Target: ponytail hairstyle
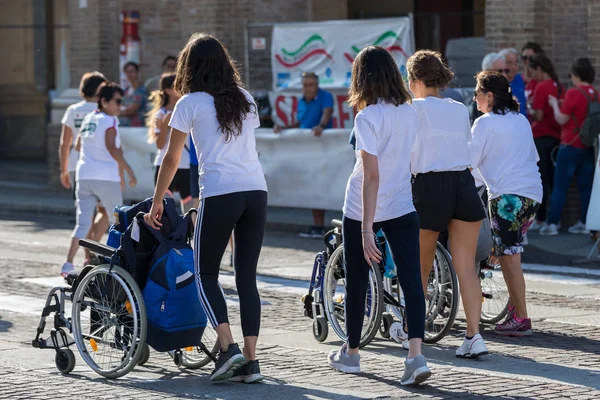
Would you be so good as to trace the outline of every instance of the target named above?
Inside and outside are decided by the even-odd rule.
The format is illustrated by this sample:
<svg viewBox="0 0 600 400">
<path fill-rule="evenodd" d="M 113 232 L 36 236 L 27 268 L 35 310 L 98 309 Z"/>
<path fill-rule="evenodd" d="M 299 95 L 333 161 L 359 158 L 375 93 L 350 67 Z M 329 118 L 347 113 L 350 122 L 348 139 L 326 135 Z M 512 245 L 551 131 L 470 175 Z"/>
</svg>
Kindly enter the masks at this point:
<svg viewBox="0 0 600 400">
<path fill-rule="evenodd" d="M 204 33 L 194 33 L 178 56 L 177 71 L 174 85 L 176 91 L 183 95 L 196 92 L 205 92 L 213 96 L 220 132 L 225 135 L 225 139 L 228 143 L 232 138 L 241 135 L 243 122 L 249 112 L 257 113 L 254 102 L 249 100 L 241 89 L 242 85 L 239 72 L 234 61 L 220 41 L 211 35 Z"/>
<path fill-rule="evenodd" d="M 504 115 L 510 112 L 519 112 L 520 107 L 518 102 L 512 93 L 509 82 L 505 76 L 495 71 L 482 71 L 476 75 L 477 87 L 476 91 L 483 93 L 492 93 L 494 100 L 492 107 L 492 112 L 495 114 Z"/>
<path fill-rule="evenodd" d="M 543 53 L 539 53 L 534 55 L 529 58 L 529 68 L 534 69 L 541 68 L 541 70 L 548 74 L 555 83 L 560 86 L 559 80 L 553 64 L 551 60 Z"/>
<path fill-rule="evenodd" d="M 149 98 L 152 106 L 151 110 L 146 115 L 146 125 L 149 129 L 147 135 L 148 139 L 148 143 L 154 143 L 158 137 L 155 132 L 156 120 L 156 116 L 160 109 L 166 106 L 169 102 L 169 96 L 166 92 L 166 89 L 171 89 L 174 87 L 175 75 L 174 73 L 165 73 L 161 75 L 159 83 L 159 89 L 152 92 Z"/>
</svg>

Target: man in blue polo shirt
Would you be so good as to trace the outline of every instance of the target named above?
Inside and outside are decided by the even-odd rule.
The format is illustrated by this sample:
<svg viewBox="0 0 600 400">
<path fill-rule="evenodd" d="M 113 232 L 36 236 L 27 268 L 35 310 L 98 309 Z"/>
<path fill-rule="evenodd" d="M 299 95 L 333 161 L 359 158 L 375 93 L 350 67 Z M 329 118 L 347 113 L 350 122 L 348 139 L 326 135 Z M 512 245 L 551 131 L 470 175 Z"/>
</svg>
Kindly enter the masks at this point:
<svg viewBox="0 0 600 400">
<path fill-rule="evenodd" d="M 298 101 L 297 118 L 297 122 L 291 126 L 283 127 L 276 125 L 274 127 L 274 132 L 278 133 L 285 129 L 294 128 L 311 129 L 314 136 L 319 137 L 323 134 L 323 129 L 329 129 L 333 127 L 332 114 L 333 116 L 333 96 L 328 92 L 319 88 L 318 82 L 318 76 L 314 73 L 311 72 L 302 74 L 303 97 Z M 323 238 L 325 231 L 324 227 L 325 223 L 325 210 L 312 210 L 314 225 L 308 231 L 300 234 L 301 237 L 310 238 Z"/>
</svg>

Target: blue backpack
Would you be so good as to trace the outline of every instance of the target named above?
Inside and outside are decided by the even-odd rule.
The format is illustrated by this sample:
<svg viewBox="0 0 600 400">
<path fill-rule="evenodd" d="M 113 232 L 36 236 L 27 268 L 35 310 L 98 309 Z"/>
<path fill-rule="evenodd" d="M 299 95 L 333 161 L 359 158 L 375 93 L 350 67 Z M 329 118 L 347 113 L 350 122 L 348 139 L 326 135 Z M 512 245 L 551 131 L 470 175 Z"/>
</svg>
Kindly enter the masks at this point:
<svg viewBox="0 0 600 400">
<path fill-rule="evenodd" d="M 184 217 L 178 215 L 174 202 L 165 201 L 161 230 L 154 230 L 143 221 L 143 212 L 138 213 L 121 238 L 121 245 L 119 249 L 121 256 L 120 262 L 126 265 L 126 269 L 135 273 L 136 281 L 145 278 L 144 285 L 140 286 L 146 308 L 148 327 L 146 340 L 149 346 L 160 352 L 200 345 L 207 319 L 200 302 L 195 279 L 193 252 L 190 243 L 193 233 L 192 211 Z"/>
</svg>

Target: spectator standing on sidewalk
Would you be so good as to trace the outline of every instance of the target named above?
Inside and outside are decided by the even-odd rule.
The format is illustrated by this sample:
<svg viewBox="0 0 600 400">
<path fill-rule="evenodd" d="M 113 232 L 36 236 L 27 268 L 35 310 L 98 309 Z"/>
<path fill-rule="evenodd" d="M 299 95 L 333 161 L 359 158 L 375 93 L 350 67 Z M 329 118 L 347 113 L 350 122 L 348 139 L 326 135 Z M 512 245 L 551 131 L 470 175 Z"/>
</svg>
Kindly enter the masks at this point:
<svg viewBox="0 0 600 400">
<path fill-rule="evenodd" d="M 169 55 L 165 57 L 162 63 L 162 73 L 158 75 L 152 77 L 146 80 L 144 84 L 148 93 L 152 93 L 156 90 L 159 90 L 159 85 L 161 77 L 164 74 L 175 73 L 176 69 L 177 58 L 173 55 Z"/>
<path fill-rule="evenodd" d="M 519 104 L 515 101 L 507 79 L 496 72 L 482 72 L 477 75 L 477 85 L 475 93 L 475 100 L 480 110 L 484 115 L 476 120 L 472 128 L 472 140 L 469 145 L 469 151 L 472 167 L 479 169 L 487 185 L 489 201 L 489 208 L 493 240 L 493 252 L 500 262 L 510 297 L 507 320 L 495 327 L 496 333 L 508 336 L 531 336 L 531 321 L 527 314 L 524 276 L 521 265 L 521 256 L 526 232 L 535 219 L 535 215 L 543 194 L 541 180 L 537 164 L 538 158 L 529 122 L 526 117 L 519 113 Z"/>
<path fill-rule="evenodd" d="M 302 75 L 303 96 L 298 103 L 297 118 L 298 122 L 292 125 L 285 127 L 274 125 L 274 132 L 278 133 L 285 129 L 293 128 L 312 129 L 312 133 L 317 137 L 322 136 L 324 129 L 329 129 L 333 127 L 332 114 L 333 116 L 333 96 L 328 92 L 319 88 L 319 80 L 317 75 L 312 72 L 307 72 Z M 314 226 L 310 227 L 308 231 L 300 234 L 301 237 L 308 238 L 323 238 L 325 231 L 325 210 L 314 209 L 312 210 Z"/>
<path fill-rule="evenodd" d="M 533 78 L 532 71 L 529 66 L 529 59 L 533 56 L 539 54 L 545 54 L 543 50 L 540 45 L 534 42 L 528 42 L 521 48 L 521 58 L 523 62 L 524 66 L 524 73 L 523 77 L 525 82 L 525 97 L 528 104 L 531 103 L 534 91 L 537 84 L 537 80 Z"/>
<path fill-rule="evenodd" d="M 86 115 L 96 110 L 98 106 L 96 95 L 98 87 L 107 80 L 105 76 L 98 71 L 85 73 L 81 79 L 79 89 L 80 93 L 84 100 L 68 107 L 62 119 L 62 129 L 59 148 L 59 155 L 61 170 L 60 180 L 63 186 L 68 189 L 72 189 L 73 197 L 76 200 L 76 192 L 77 188 L 76 184 L 75 175 L 79 154 L 74 145 L 79 134 L 80 127 Z M 100 240 L 102 236 L 108 229 L 108 217 L 107 210 L 98 204 L 98 212 L 95 217 L 90 231 L 86 237 L 93 240 Z M 91 252 L 85 248 L 85 258 L 84 265 L 90 263 L 93 257 Z"/>
<path fill-rule="evenodd" d="M 123 171 L 127 172 L 130 186 L 134 187 L 137 183 L 134 173 L 123 157 L 118 127 L 118 117 L 122 100 L 123 90 L 114 83 L 103 83 L 98 90 L 98 109 L 84 118 L 76 147 L 82 149 L 76 172 L 77 190 L 77 209 L 76 226 L 72 234 L 72 238 L 66 261 L 62 267 L 61 275 L 65 277 L 74 270 L 73 262 L 76 252 L 79 247 L 79 240 L 85 237 L 91 228 L 94 210 L 100 201 L 106 209 L 111 210 L 123 203 L 122 194 L 125 185 Z M 109 222 L 114 224 L 114 214 L 109 213 Z"/>
<path fill-rule="evenodd" d="M 125 91 L 119 119 L 121 126 L 134 127 L 143 127 L 144 125 L 148 93 L 140 78 L 140 69 L 138 64 L 130 61 L 124 65 L 123 69 L 127 77 L 128 85 Z"/>
<path fill-rule="evenodd" d="M 405 385 L 424 382 L 431 374 L 425 359 L 421 353 L 421 347 L 424 336 L 425 302 L 421 284 L 419 253 L 419 220 L 413 204 L 411 189 L 410 155 L 414 144 L 417 128 L 417 117 L 415 111 L 410 105 L 411 97 L 404 85 L 398 66 L 387 50 L 378 46 L 369 46 L 358 54 L 353 65 L 349 104 L 359 110 L 355 120 L 356 146 L 356 164 L 347 184 L 344 206 L 343 233 L 346 279 L 346 318 L 347 340 L 340 349 L 329 354 L 328 364 L 337 370 L 347 373 L 361 373 L 359 349 L 369 277 L 369 264 L 381 262 L 381 253 L 375 243 L 375 232 L 382 230 L 390 246 L 393 259 L 398 268 L 398 277 L 406 303 L 409 349 L 401 384 Z"/>
<path fill-rule="evenodd" d="M 588 58 L 577 58 L 573 64 L 569 75 L 574 87 L 568 90 L 562 103 L 554 96 L 549 96 L 549 103 L 552 108 L 555 119 L 562 127 L 561 132 L 560 145 L 556 159 L 553 189 L 546 226 L 539 231 L 541 235 L 558 235 L 558 225 L 567 197 L 568 189 L 573 176 L 577 177 L 580 195 L 580 220 L 568 229 L 569 234 L 590 234 L 586 226 L 586 220 L 593 184 L 595 164 L 594 153 L 594 148 L 585 146 L 579 136 L 579 130 L 587 116 L 589 103 L 598 101 L 598 95 L 593 86 L 595 78 L 595 70 Z"/>
<path fill-rule="evenodd" d="M 531 102 L 528 106 L 528 113 L 530 117 L 535 145 L 540 159 L 538 163 L 544 191 L 543 198 L 538 211 L 536 221 L 530 228 L 531 232 L 544 228 L 546 220 L 548 216 L 549 198 L 552 191 L 554 179 L 554 166 L 553 157 L 560 142 L 561 128 L 554 116 L 553 110 L 549 101 L 550 97 L 562 98 L 565 89 L 559 82 L 552 62 L 543 54 L 538 54 L 530 57 L 528 62 L 532 80 L 537 81 Z"/>
<path fill-rule="evenodd" d="M 511 93 L 517 100 L 519 104 L 519 112 L 525 116 L 527 116 L 527 104 L 525 94 L 525 82 L 523 76 L 519 72 L 519 52 L 513 48 L 502 49 L 499 54 L 505 58 L 507 67 L 509 71 L 506 77 L 510 83 Z"/>
</svg>

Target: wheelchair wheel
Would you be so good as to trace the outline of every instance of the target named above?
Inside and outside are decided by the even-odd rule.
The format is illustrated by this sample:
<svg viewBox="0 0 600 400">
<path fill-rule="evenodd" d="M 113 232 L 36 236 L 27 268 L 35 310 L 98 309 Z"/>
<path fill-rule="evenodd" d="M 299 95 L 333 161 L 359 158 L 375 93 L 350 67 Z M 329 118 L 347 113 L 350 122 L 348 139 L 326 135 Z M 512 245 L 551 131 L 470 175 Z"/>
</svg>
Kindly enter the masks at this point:
<svg viewBox="0 0 600 400">
<path fill-rule="evenodd" d="M 424 341 L 427 343 L 435 343 L 442 339 L 450 330 L 454 322 L 458 310 L 459 302 L 459 292 L 457 278 L 449 253 L 438 242 L 433 267 L 429 277 L 427 291 L 425 298 L 426 304 L 425 336 Z"/>
<path fill-rule="evenodd" d="M 147 325 L 146 311 L 141 291 L 129 273 L 117 266 L 113 266 L 112 271 L 107 263 L 93 268 L 80 282 L 73 296 L 72 327 L 74 338 L 78 349 L 83 359 L 96 373 L 108 378 L 118 378 L 130 372 L 138 363 L 143 353 L 146 339 Z"/>
<path fill-rule="evenodd" d="M 138 365 L 142 366 L 146 364 L 149 360 L 150 356 L 150 349 L 148 345 L 146 344 L 144 344 L 142 354 L 139 360 L 138 361 Z"/>
<path fill-rule="evenodd" d="M 62 348 L 64 349 L 60 349 L 56 352 L 55 359 L 55 364 L 58 370 L 63 374 L 69 374 L 75 368 L 76 360 L 74 354 L 71 350 L 67 348 Z"/>
<path fill-rule="evenodd" d="M 318 314 L 313 321 L 313 335 L 318 342 L 323 342 L 327 339 L 328 333 L 328 324 L 326 318 Z"/>
<path fill-rule="evenodd" d="M 200 346 L 191 346 L 180 350 L 180 354 L 178 354 L 174 351 L 169 351 L 170 354 L 177 366 L 189 369 L 197 369 L 205 366 L 213 360 L 203 351 Z M 202 339 L 202 342 L 215 358 L 220 348 L 220 345 L 218 341 L 216 331 L 209 325 L 206 326 Z"/>
<path fill-rule="evenodd" d="M 323 293 L 324 307 L 327 318 L 334 332 L 343 340 L 347 338 L 345 323 L 345 275 L 343 255 L 343 244 L 335 250 L 330 258 L 325 271 Z M 378 331 L 381 323 L 382 313 L 384 308 L 383 295 L 383 284 L 380 269 L 377 265 L 375 268 L 371 267 L 369 273 L 369 278 L 363 323 L 362 333 L 359 346 L 363 347 L 370 343 Z"/>
<path fill-rule="evenodd" d="M 478 267 L 478 274 L 481 282 L 482 296 L 482 309 L 480 321 L 487 324 L 493 324 L 497 323 L 507 316 L 508 311 L 509 293 L 500 268 L 482 268 Z"/>
</svg>

